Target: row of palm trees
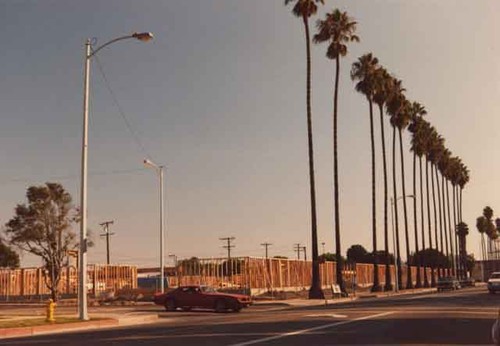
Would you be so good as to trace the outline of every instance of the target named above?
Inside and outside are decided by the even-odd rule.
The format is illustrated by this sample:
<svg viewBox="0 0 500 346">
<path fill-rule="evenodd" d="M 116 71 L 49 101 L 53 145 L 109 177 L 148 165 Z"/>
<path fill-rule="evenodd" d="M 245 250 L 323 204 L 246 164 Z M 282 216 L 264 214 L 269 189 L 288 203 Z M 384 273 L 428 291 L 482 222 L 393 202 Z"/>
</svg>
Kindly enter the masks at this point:
<svg viewBox="0 0 500 346">
<path fill-rule="evenodd" d="M 499 236 L 500 228 L 500 218 L 496 218 L 493 223 L 493 211 L 491 207 L 487 206 L 483 210 L 483 214 L 476 219 L 476 227 L 478 231 L 481 235 L 481 246 L 482 260 L 488 260 L 499 259 L 499 250 L 497 240 Z M 488 238 L 485 240 L 484 234 Z"/>
<path fill-rule="evenodd" d="M 388 181 L 384 126 L 384 113 L 388 115 L 392 130 L 392 159 L 393 199 L 395 216 L 397 252 L 397 266 L 401 269 L 400 243 L 397 202 L 398 196 L 396 166 L 396 132 L 399 140 L 402 196 L 406 196 L 403 145 L 403 133 L 406 128 L 412 134 L 411 147 L 413 154 L 413 194 L 415 251 L 426 248 L 425 237 L 423 179 L 422 159 L 425 158 L 425 179 L 427 208 L 427 225 L 429 249 L 434 248 L 455 259 L 454 249 L 458 249 L 458 238 L 454 228 L 462 221 L 462 191 L 469 178 L 468 170 L 458 157 L 452 157 L 451 153 L 444 145 L 444 139 L 429 122 L 422 118 L 427 112 L 421 104 L 408 100 L 401 81 L 391 75 L 372 54 L 368 53 L 360 57 L 352 66 L 351 77 L 356 82 L 355 89 L 366 97 L 369 107 L 372 168 L 372 230 L 373 252 L 377 252 L 376 207 L 376 176 L 374 123 L 373 108 L 378 106 L 380 116 L 384 186 L 384 239 L 385 251 L 389 254 L 388 220 Z M 357 23 L 345 12 L 335 9 L 322 20 L 317 20 L 317 33 L 312 37 L 315 43 L 328 43 L 326 57 L 335 61 L 335 77 L 333 101 L 333 178 L 335 241 L 337 263 L 341 263 L 339 195 L 337 126 L 340 59 L 348 54 L 348 42 L 359 42 L 359 38 L 355 33 Z M 312 283 L 309 293 L 309 298 L 324 298 L 320 285 L 317 239 L 317 228 L 311 105 L 311 59 L 309 19 L 316 13 L 319 4 L 323 4 L 324 0 L 285 0 L 285 5 L 294 2 L 293 14 L 302 19 L 305 31 L 306 45 L 306 99 L 311 213 L 312 255 L 313 259 L 312 272 Z M 406 249 L 406 259 L 410 258 L 410 240 L 407 211 L 406 198 L 402 198 Z M 434 270 L 438 270 L 439 275 L 458 273 L 459 261 L 454 260 L 452 268 L 432 268 L 431 285 L 434 285 Z M 378 268 L 379 264 L 375 259 L 373 292 L 381 290 Z M 390 263 L 385 262 L 385 289 L 392 289 Z M 434 216 L 434 243 L 432 237 L 432 229 L 430 205 L 429 170 L 430 175 Z M 336 278 L 341 290 L 346 291 L 342 276 L 342 267 L 338 264 L 336 271 Z M 419 247 L 417 208 L 417 199 L 420 199 L 420 225 L 422 248 Z M 416 167 L 417 157 L 419 162 L 420 198 L 417 198 L 416 181 Z M 453 225 L 451 220 L 449 189 L 452 189 Z M 406 288 L 413 287 L 411 272 L 408 271 Z M 422 287 L 422 279 L 418 269 L 417 287 Z M 429 280 L 425 274 L 423 286 L 429 286 Z M 403 282 L 399 276 L 400 288 L 403 288 Z M 425 261 L 417 266 L 426 266 Z M 398 270 L 399 275 L 403 272 Z"/>
</svg>

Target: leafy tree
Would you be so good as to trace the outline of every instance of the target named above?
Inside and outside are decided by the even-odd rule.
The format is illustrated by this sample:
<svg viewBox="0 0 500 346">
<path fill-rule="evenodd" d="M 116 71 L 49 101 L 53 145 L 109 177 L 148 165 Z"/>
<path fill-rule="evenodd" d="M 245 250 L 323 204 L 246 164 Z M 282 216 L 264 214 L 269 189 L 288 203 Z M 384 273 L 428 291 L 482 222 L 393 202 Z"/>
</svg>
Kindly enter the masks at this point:
<svg viewBox="0 0 500 346">
<path fill-rule="evenodd" d="M 362 263 L 367 263 L 366 260 L 368 252 L 362 245 L 356 244 L 357 245 L 352 245 L 347 251 L 347 259 L 349 262 Z"/>
<path fill-rule="evenodd" d="M 78 221 L 76 209 L 72 206 L 72 197 L 59 183 L 46 183 L 45 185 L 28 187 L 26 195 L 27 204 L 18 204 L 15 209 L 15 216 L 7 223 L 5 232 L 9 239 L 10 243 L 19 248 L 41 258 L 46 272 L 45 282 L 50 291 L 53 301 L 58 300 L 58 286 L 67 251 L 77 247 L 76 237 L 71 226 Z"/>
<path fill-rule="evenodd" d="M 20 263 L 19 255 L 11 248 L 5 244 L 0 240 L 0 268 L 9 268 L 13 269 L 19 267 Z"/>
<path fill-rule="evenodd" d="M 441 267 L 445 267 L 449 266 L 450 262 L 450 258 L 438 250 L 434 249 L 427 248 L 420 251 L 418 254 L 412 253 L 411 254 L 408 261 L 408 264 L 414 266 L 418 261 L 422 261 L 422 257 L 426 259 L 426 263 L 437 268 Z"/>
<path fill-rule="evenodd" d="M 327 253 L 320 255 L 319 258 L 321 262 L 327 261 L 336 262 L 338 261 L 338 259 L 336 254 L 334 254 L 327 252 Z M 344 263 L 346 262 L 346 258 L 343 256 L 338 256 L 339 257 L 341 262 L 339 263 Z"/>
<path fill-rule="evenodd" d="M 321 43 L 328 42 L 326 57 L 335 61 L 335 78 L 333 108 L 333 144 L 334 198 L 334 207 L 336 250 L 337 254 L 341 254 L 340 243 L 340 229 L 338 171 L 338 156 L 337 133 L 339 77 L 340 71 L 340 58 L 346 56 L 348 51 L 347 44 L 351 42 L 359 42 L 359 38 L 355 33 L 357 23 L 348 16 L 347 12 L 342 12 L 336 8 L 330 13 L 326 14 L 326 18 L 317 22 L 318 33 L 314 37 L 314 43 Z M 336 273 L 337 281 L 342 291 L 345 292 L 341 270 L 341 266 L 337 266 Z"/>
<path fill-rule="evenodd" d="M 468 254 L 466 258 L 466 269 L 470 274 L 473 270 L 475 265 L 475 259 L 473 254 Z"/>
<path fill-rule="evenodd" d="M 276 255 L 278 256 L 273 256 L 274 259 L 288 259 L 288 257 L 286 256 Z"/>
<path fill-rule="evenodd" d="M 372 252 L 367 254 L 365 257 L 364 263 L 373 263 L 377 260 L 377 263 L 385 263 L 394 264 L 394 255 L 391 253 L 388 254 L 385 250 L 380 250 L 375 253 Z"/>
<path fill-rule="evenodd" d="M 319 271 L 318 252 L 317 227 L 316 200 L 313 146 L 312 123 L 311 98 L 311 52 L 310 45 L 309 18 L 317 12 L 317 3 L 323 4 L 324 0 L 285 0 L 285 6 L 292 2 L 295 3 L 292 12 L 296 17 L 300 17 L 304 24 L 306 44 L 306 67 L 307 71 L 306 82 L 306 99 L 307 121 L 308 143 L 309 171 L 311 210 L 312 262 L 312 281 L 309 293 L 309 298 L 316 299 L 324 299 L 324 295 L 321 286 Z"/>
</svg>

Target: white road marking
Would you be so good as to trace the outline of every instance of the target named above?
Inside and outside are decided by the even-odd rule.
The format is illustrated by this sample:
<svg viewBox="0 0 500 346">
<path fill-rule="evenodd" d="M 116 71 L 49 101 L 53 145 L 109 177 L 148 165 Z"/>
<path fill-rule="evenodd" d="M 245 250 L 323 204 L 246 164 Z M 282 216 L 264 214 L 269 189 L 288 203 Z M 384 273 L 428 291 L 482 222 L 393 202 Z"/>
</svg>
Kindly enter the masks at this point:
<svg viewBox="0 0 500 346">
<path fill-rule="evenodd" d="M 391 311 L 392 312 L 386 312 L 378 314 L 361 317 L 351 320 L 344 321 L 332 323 L 311 328 L 299 330 L 292 332 L 285 333 L 274 336 L 244 342 L 231 345 L 232 346 L 244 346 L 256 344 L 278 339 L 287 337 L 297 335 L 308 333 L 314 331 L 325 329 L 337 326 L 342 325 L 353 323 L 359 321 L 385 316 L 395 313 Z"/>
<path fill-rule="evenodd" d="M 347 316 L 348 315 L 332 314 L 312 314 L 310 315 L 306 315 L 306 317 L 324 317 L 341 318 L 346 318 Z"/>
</svg>

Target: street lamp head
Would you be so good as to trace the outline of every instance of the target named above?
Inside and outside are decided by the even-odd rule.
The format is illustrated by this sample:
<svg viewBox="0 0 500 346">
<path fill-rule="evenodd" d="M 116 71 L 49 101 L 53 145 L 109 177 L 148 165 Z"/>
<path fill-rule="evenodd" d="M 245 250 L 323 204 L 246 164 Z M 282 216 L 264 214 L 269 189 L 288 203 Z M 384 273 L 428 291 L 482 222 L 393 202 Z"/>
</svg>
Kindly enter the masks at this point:
<svg viewBox="0 0 500 346">
<path fill-rule="evenodd" d="M 153 34 L 150 32 L 145 32 L 141 33 L 134 33 L 133 32 L 132 37 L 144 42 L 145 42 L 149 41 L 153 39 Z"/>
</svg>

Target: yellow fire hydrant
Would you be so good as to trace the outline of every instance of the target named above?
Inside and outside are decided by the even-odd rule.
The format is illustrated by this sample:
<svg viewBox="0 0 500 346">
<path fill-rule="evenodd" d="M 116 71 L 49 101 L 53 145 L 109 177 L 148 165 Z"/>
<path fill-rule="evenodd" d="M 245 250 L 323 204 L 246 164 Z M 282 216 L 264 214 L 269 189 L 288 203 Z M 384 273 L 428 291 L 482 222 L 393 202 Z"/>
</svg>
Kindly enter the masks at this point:
<svg viewBox="0 0 500 346">
<path fill-rule="evenodd" d="M 46 321 L 49 322 L 55 322 L 54 314 L 55 310 L 56 304 L 52 299 L 49 299 L 46 309 Z"/>
</svg>

